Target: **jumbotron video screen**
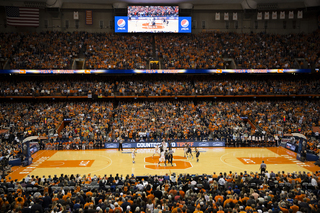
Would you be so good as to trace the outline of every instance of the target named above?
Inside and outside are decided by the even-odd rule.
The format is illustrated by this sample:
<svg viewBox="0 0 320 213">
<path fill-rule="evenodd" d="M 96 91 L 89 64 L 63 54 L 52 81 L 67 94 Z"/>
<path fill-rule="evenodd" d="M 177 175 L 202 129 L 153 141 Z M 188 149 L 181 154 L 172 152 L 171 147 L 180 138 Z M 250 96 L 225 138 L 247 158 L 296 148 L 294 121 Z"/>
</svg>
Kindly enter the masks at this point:
<svg viewBox="0 0 320 213">
<path fill-rule="evenodd" d="M 128 6 L 128 11 L 127 16 L 115 16 L 115 32 L 130 33 L 191 33 L 191 17 L 179 17 L 179 6 Z"/>
</svg>

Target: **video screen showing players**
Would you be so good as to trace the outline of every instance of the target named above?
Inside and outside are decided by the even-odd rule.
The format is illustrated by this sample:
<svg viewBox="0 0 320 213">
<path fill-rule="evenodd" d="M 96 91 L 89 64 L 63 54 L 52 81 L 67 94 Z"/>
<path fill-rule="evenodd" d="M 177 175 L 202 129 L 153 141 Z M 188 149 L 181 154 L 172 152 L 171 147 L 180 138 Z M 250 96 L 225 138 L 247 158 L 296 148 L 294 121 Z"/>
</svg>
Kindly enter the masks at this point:
<svg viewBox="0 0 320 213">
<path fill-rule="evenodd" d="M 179 15 L 179 7 L 177 6 L 128 6 L 128 17 L 178 17 Z"/>
<path fill-rule="evenodd" d="M 118 33 L 191 33 L 191 17 L 179 17 L 179 6 L 128 6 L 127 16 L 115 16 L 115 32 Z"/>
<path fill-rule="evenodd" d="M 154 32 L 156 33 L 165 32 L 178 33 L 179 10 L 179 6 L 128 6 L 128 32 L 134 33 L 137 32 Z"/>
</svg>

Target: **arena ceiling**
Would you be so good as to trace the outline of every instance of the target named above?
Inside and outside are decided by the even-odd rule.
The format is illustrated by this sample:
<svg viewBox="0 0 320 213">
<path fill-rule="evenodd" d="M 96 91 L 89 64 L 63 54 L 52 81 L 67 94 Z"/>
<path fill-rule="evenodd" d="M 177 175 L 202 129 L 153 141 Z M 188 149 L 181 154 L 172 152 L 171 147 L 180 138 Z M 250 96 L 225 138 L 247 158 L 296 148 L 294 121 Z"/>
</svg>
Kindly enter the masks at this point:
<svg viewBox="0 0 320 213">
<path fill-rule="evenodd" d="M 199 4 L 240 4 L 244 1 L 247 1 L 245 0 L 151 0 L 127 0 L 123 1 L 111 0 L 92 0 L 96 2 L 107 4 L 111 4 L 119 2 L 124 2 L 130 4 L 162 4 L 160 5 L 167 4 L 171 4 L 169 5 L 176 4 L 184 3 Z M 254 0 L 257 3 L 283 3 L 300 2 L 304 2 L 304 0 Z M 87 2 L 87 0 L 63 0 L 63 2 L 79 2 L 84 3 L 82 2 Z M 248 2 L 252 1 L 252 0 L 248 0 Z"/>
<path fill-rule="evenodd" d="M 82 4 L 93 4 L 116 5 L 141 4 L 151 4 L 153 5 L 158 4 L 162 5 L 166 4 L 171 5 L 176 4 L 180 6 L 184 3 L 185 9 L 192 9 L 185 5 L 192 5 L 190 6 L 197 5 L 241 5 L 243 9 L 257 9 L 257 5 L 264 4 L 280 4 L 285 7 L 285 5 L 292 6 L 291 4 L 299 5 L 298 8 L 305 7 L 309 7 L 320 6 L 320 0 L 123 0 L 119 1 L 115 0 L 89 0 L 91 1 L 85 0 L 0 0 L 0 5 L 6 6 L 10 6 L 10 4 L 15 7 L 14 2 L 21 3 L 26 2 L 30 3 L 35 2 L 46 4 L 48 6 L 49 5 L 61 7 L 63 3 Z"/>
<path fill-rule="evenodd" d="M 90 3 L 94 2 L 95 3 L 108 4 L 112 4 L 122 2 L 120 3 L 137 4 L 171 4 L 169 5 L 176 4 L 186 3 L 197 4 L 239 4 L 248 2 L 249 4 L 252 3 L 262 4 L 271 3 L 285 3 L 304 2 L 308 2 L 312 1 L 315 2 L 319 2 L 319 0 L 126 0 L 122 1 L 112 0 L 91 0 L 88 2 L 88 0 L 60 0 L 63 2 L 74 3 Z M 49 2 L 51 3 L 57 0 L 32 0 L 29 2 Z M 29 0 L 0 0 L 2 1 L 19 2 L 24 2 Z"/>
</svg>

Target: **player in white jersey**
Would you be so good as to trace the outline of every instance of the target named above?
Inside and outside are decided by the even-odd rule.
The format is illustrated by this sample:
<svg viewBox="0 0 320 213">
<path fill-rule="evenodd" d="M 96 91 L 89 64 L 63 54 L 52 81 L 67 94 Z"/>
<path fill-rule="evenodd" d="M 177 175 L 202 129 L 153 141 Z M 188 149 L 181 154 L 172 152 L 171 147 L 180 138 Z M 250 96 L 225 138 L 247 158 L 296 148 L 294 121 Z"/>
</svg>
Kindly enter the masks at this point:
<svg viewBox="0 0 320 213">
<path fill-rule="evenodd" d="M 134 148 L 133 152 L 132 150 L 132 155 L 133 163 L 135 163 L 136 152 L 136 148 Z"/>
<path fill-rule="evenodd" d="M 162 144 L 163 151 L 166 151 L 167 147 L 167 144 L 163 139 Z"/>
<path fill-rule="evenodd" d="M 155 154 L 160 154 L 160 150 L 159 145 L 156 145 L 154 152 L 155 153 L 151 156 L 154 157 Z"/>
<path fill-rule="evenodd" d="M 165 151 L 163 151 L 160 153 L 160 157 L 159 159 L 158 166 L 161 162 L 165 162 Z"/>
</svg>

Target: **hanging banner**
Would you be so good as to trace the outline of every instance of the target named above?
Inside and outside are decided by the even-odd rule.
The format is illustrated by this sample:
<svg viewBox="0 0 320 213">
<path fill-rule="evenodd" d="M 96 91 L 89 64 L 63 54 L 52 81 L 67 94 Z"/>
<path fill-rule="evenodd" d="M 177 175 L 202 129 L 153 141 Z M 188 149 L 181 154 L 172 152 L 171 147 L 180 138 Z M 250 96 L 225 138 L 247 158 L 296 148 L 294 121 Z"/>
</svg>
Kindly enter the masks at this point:
<svg viewBox="0 0 320 213">
<path fill-rule="evenodd" d="M 302 19 L 303 17 L 303 11 L 298 11 L 297 17 L 298 19 Z"/>
<path fill-rule="evenodd" d="M 215 16 L 215 20 L 220 20 L 220 13 L 216 13 Z"/>
<path fill-rule="evenodd" d="M 294 19 L 294 12 L 293 11 L 289 11 L 289 19 Z"/>
<path fill-rule="evenodd" d="M 93 23 L 93 14 L 92 10 L 86 10 L 86 25 L 92 25 Z"/>
<path fill-rule="evenodd" d="M 285 19 L 285 11 L 281 11 L 283 12 L 280 12 L 280 19 Z"/>
<path fill-rule="evenodd" d="M 79 15 L 78 11 L 76 12 L 74 12 L 74 20 L 78 20 L 79 19 Z"/>
<path fill-rule="evenodd" d="M 265 12 L 265 17 L 264 18 L 265 20 L 269 20 L 269 12 Z"/>
<path fill-rule="evenodd" d="M 262 12 L 258 12 L 257 15 L 257 20 L 262 20 Z"/>
<path fill-rule="evenodd" d="M 272 12 L 272 18 L 273 20 L 277 19 L 277 12 Z"/>
<path fill-rule="evenodd" d="M 237 20 L 237 13 L 233 13 L 233 20 Z"/>
<path fill-rule="evenodd" d="M 224 20 L 229 20 L 229 13 L 224 13 Z"/>
</svg>

